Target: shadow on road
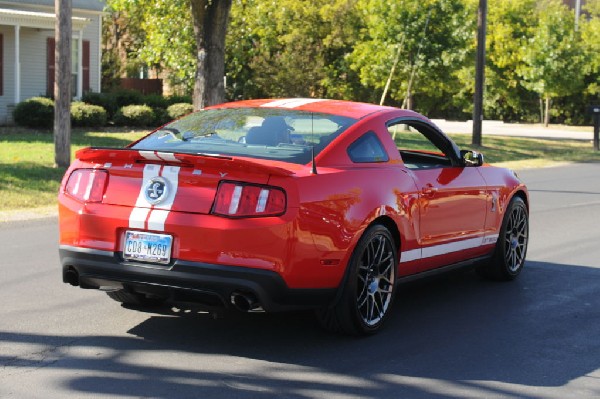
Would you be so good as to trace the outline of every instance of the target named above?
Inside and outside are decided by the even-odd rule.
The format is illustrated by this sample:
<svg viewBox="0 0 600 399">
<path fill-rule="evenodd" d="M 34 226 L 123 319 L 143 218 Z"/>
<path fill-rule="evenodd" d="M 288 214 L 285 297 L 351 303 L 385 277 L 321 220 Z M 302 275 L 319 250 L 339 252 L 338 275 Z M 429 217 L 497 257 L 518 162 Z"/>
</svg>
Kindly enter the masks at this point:
<svg viewBox="0 0 600 399">
<path fill-rule="evenodd" d="M 358 396 L 368 398 L 454 398 L 472 389 L 492 395 L 518 396 L 506 383 L 534 387 L 559 387 L 600 368 L 600 300 L 595 282 L 600 280 L 600 269 L 529 261 L 521 278 L 512 283 L 483 282 L 471 271 L 403 286 L 397 297 L 392 316 L 383 332 L 373 337 L 360 339 L 332 335 L 321 330 L 310 313 L 240 315 L 214 320 L 207 315 L 172 316 L 152 313 L 146 320 L 129 331 L 130 337 L 33 335 L 0 332 L 0 341 L 41 346 L 40 355 L 28 358 L 0 356 L 2 367 L 15 370 L 43 367 L 73 370 L 72 378 L 64 382 L 69 390 L 81 393 L 161 398 L 182 397 L 233 397 L 237 398 Z M 184 368 L 179 359 L 199 359 L 203 362 L 192 369 Z M 133 351 L 144 361 L 132 361 Z M 447 392 L 435 391 L 440 387 L 447 387 Z M 236 367 L 241 358 L 245 365 Z"/>
</svg>

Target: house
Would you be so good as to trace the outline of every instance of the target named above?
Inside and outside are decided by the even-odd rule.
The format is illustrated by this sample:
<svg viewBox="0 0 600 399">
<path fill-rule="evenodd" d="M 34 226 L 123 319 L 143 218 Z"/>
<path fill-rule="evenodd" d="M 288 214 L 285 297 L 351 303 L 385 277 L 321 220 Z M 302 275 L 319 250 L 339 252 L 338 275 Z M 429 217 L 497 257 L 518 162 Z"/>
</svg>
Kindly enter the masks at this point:
<svg viewBox="0 0 600 399">
<path fill-rule="evenodd" d="M 55 39 L 55 0 L 26 0 L 8 1 L 0 0 L 0 124 L 11 123 L 14 105 L 33 96 L 52 96 L 54 83 Z M 80 98 L 85 91 L 100 92 L 101 74 L 101 54 L 102 16 L 105 2 L 100 0 L 72 0 L 72 52 L 73 98 Z"/>
</svg>

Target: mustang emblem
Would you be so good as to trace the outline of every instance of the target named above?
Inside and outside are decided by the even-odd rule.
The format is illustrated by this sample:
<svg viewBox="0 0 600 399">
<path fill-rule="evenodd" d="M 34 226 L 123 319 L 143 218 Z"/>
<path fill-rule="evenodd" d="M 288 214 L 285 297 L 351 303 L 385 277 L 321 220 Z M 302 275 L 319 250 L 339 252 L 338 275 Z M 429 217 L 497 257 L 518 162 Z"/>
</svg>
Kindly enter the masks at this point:
<svg viewBox="0 0 600 399">
<path fill-rule="evenodd" d="M 167 198 L 169 189 L 168 182 L 163 178 L 158 176 L 149 180 L 145 185 L 144 190 L 145 198 L 149 203 L 154 205 L 159 203 Z"/>
</svg>

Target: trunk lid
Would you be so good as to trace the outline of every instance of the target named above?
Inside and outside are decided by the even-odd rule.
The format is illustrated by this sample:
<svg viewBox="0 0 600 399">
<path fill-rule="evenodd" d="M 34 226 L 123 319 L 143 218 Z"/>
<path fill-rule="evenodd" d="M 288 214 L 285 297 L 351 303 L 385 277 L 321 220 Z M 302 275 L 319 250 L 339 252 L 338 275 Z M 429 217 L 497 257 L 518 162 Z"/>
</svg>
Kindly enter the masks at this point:
<svg viewBox="0 0 600 399">
<path fill-rule="evenodd" d="M 218 185 L 222 180 L 239 181 L 260 184 L 267 184 L 271 176 L 285 177 L 293 175 L 296 169 L 307 169 L 302 165 L 296 165 L 279 162 L 205 154 L 191 154 L 108 148 L 86 148 L 77 152 L 76 156 L 78 160 L 108 171 L 109 177 L 103 203 L 138 208 L 168 209 L 174 211 L 207 214 L 211 211 Z"/>
</svg>

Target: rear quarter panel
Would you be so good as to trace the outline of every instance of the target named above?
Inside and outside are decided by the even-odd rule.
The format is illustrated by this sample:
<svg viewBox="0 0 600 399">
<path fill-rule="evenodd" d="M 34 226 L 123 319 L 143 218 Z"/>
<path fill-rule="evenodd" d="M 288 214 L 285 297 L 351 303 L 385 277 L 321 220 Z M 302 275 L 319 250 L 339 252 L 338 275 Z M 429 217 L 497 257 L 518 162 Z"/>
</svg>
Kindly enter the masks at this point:
<svg viewBox="0 0 600 399">
<path fill-rule="evenodd" d="M 418 198 L 414 182 L 398 164 L 371 165 L 333 168 L 318 168 L 318 174 L 293 177 L 295 188 L 289 188 L 288 193 L 293 192 L 297 195 L 298 213 L 296 231 L 297 246 L 294 256 L 289 260 L 291 270 L 288 269 L 291 285 L 310 286 L 310 281 L 316 279 L 326 281 L 328 286 L 335 287 L 340 283 L 353 249 L 366 228 L 376 219 L 385 217 L 391 219 L 402 233 L 404 247 L 413 249 L 418 245 L 414 233 L 418 217 Z M 271 184 L 285 186 L 286 178 L 270 180 Z M 296 272 L 299 267 L 303 272 Z"/>
</svg>

